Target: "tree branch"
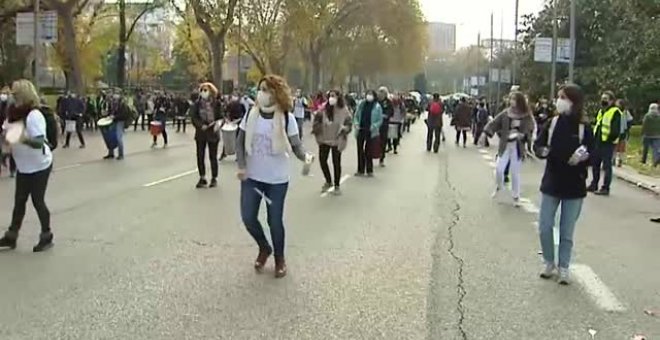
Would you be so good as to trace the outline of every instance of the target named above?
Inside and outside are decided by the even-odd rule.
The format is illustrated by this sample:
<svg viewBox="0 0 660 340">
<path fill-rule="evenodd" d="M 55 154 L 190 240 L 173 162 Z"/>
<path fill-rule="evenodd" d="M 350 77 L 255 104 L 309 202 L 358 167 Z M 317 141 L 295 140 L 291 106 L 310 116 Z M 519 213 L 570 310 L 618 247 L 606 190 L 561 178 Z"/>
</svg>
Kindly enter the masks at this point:
<svg viewBox="0 0 660 340">
<path fill-rule="evenodd" d="M 149 12 L 155 9 L 160 7 L 162 4 L 157 1 L 153 1 L 155 2 L 148 3 L 148 2 L 144 4 L 144 8 L 142 10 L 133 21 L 128 30 L 125 37 L 125 41 L 129 40 L 137 24 L 141 18 Z"/>
</svg>

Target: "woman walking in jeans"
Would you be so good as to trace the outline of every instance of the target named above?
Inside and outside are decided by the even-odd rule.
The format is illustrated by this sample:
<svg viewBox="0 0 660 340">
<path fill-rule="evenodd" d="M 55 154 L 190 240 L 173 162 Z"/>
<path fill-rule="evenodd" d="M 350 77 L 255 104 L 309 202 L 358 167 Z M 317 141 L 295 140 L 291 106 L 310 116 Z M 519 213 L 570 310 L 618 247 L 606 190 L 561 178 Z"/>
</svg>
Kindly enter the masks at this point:
<svg viewBox="0 0 660 340">
<path fill-rule="evenodd" d="M 540 276 L 545 279 L 550 279 L 556 274 L 557 266 L 555 262 L 555 247 L 553 233 L 557 209 L 561 205 L 559 229 L 560 236 L 558 251 L 559 283 L 565 285 L 569 283 L 569 268 L 573 244 L 573 236 L 577 220 L 580 215 L 583 201 L 586 196 L 586 185 L 588 158 L 594 148 L 594 139 L 592 131 L 585 119 L 583 113 L 584 96 L 581 89 L 576 85 L 566 85 L 558 91 L 557 108 L 559 116 L 551 119 L 545 126 L 535 144 L 535 148 L 539 157 L 547 158 L 545 170 L 540 189 L 542 195 L 539 219 L 540 239 L 545 264 L 545 268 Z"/>
<path fill-rule="evenodd" d="M 25 131 L 19 142 L 11 146 L 12 152 L 18 171 L 16 179 L 14 206 L 10 228 L 0 240 L 0 248 L 7 248 L 14 249 L 25 214 L 27 199 L 31 198 L 41 224 L 41 232 L 38 244 L 33 248 L 33 252 L 40 252 L 52 247 L 53 235 L 50 228 L 50 213 L 45 202 L 45 195 L 49 178 L 52 168 L 52 154 L 50 148 L 46 142 L 47 130 L 46 119 L 43 113 L 39 110 L 40 100 L 37 92 L 33 84 L 26 80 L 19 80 L 13 84 L 12 89 L 15 102 L 15 106 L 8 114 L 7 122 L 12 123 L 24 123 Z"/>
<path fill-rule="evenodd" d="M 322 188 L 322 193 L 334 188 L 331 192 L 335 195 L 340 195 L 341 161 L 341 154 L 346 147 L 347 141 L 347 136 L 350 132 L 352 127 L 352 118 L 344 102 L 343 96 L 338 91 L 330 91 L 328 95 L 328 102 L 323 110 L 316 114 L 314 118 L 312 133 L 315 135 L 319 148 L 319 162 L 325 178 L 325 183 Z M 334 174 L 334 182 L 333 182 L 328 163 L 328 157 L 331 152 L 332 158 Z"/>
<path fill-rule="evenodd" d="M 284 79 L 278 76 L 268 75 L 259 81 L 256 104 L 240 124 L 237 145 L 238 177 L 241 181 L 241 193 L 240 204 L 242 221 L 260 248 L 253 267 L 259 272 L 263 269 L 270 255 L 274 252 L 275 262 L 275 277 L 280 278 L 288 274 L 284 256 L 285 234 L 283 215 L 285 200 L 289 184 L 289 160 L 288 153 L 292 151 L 300 161 L 310 161 L 313 157 L 304 151 L 295 118 L 291 113 L 293 100 L 292 100 L 289 87 Z M 262 198 L 266 202 L 268 219 L 273 246 L 269 244 L 264 234 L 263 228 L 258 218 Z"/>
</svg>

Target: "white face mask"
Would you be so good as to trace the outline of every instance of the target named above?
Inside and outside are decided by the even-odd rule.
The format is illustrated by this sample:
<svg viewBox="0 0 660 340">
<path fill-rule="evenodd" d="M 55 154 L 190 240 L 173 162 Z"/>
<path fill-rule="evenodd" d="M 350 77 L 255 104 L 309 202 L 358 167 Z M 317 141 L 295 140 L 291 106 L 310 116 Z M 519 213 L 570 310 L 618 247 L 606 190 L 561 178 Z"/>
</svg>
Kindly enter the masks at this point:
<svg viewBox="0 0 660 340">
<path fill-rule="evenodd" d="M 330 97 L 328 100 L 328 104 L 332 106 L 335 106 L 337 103 L 338 99 L 335 97 Z"/>
<path fill-rule="evenodd" d="M 8 95 L 4 93 L 2 94 L 0 94 L 0 101 L 4 102 L 8 100 Z"/>
<path fill-rule="evenodd" d="M 206 100 L 210 97 L 210 93 L 206 90 L 202 90 L 204 91 L 200 92 L 200 97 L 205 100 Z"/>
<path fill-rule="evenodd" d="M 239 99 L 239 97 L 235 96 L 234 96 L 230 99 L 233 101 L 238 101 Z"/>
<path fill-rule="evenodd" d="M 557 111 L 561 114 L 569 114 L 572 107 L 572 103 L 567 99 L 562 98 L 558 98 L 555 105 L 556 105 Z"/>
<path fill-rule="evenodd" d="M 369 103 L 370 102 L 374 101 L 375 98 L 374 97 L 372 94 L 368 94 L 366 97 L 366 99 Z"/>
<path fill-rule="evenodd" d="M 113 99 L 118 100 L 120 99 L 120 95 L 119 94 L 115 94 L 114 96 L 113 94 Z"/>
<path fill-rule="evenodd" d="M 272 95 L 268 92 L 261 90 L 259 90 L 257 94 L 257 103 L 258 103 L 260 107 L 264 108 L 269 107 L 272 105 Z"/>
</svg>

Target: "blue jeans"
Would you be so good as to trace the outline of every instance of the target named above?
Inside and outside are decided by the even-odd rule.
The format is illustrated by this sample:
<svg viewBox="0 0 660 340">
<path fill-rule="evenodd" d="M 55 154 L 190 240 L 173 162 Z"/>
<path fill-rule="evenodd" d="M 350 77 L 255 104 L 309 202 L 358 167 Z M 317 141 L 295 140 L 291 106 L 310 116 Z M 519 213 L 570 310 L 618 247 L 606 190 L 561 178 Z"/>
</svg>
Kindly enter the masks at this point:
<svg viewBox="0 0 660 340">
<path fill-rule="evenodd" d="M 118 156 L 123 158 L 124 154 L 124 149 L 123 138 L 125 121 L 117 121 L 116 124 L 117 143 L 118 151 Z"/>
<path fill-rule="evenodd" d="M 559 257 L 558 264 L 560 268 L 569 268 L 573 245 L 573 237 L 576 223 L 580 215 L 583 201 L 583 199 L 562 199 L 544 194 L 542 195 L 539 219 L 539 232 L 544 261 L 547 263 L 554 263 L 555 257 L 555 249 L 553 231 L 557 209 L 561 203 L 559 230 L 559 243 L 558 252 Z"/>
<path fill-rule="evenodd" d="M 595 151 L 595 157 L 593 158 L 592 171 L 592 181 L 590 186 L 597 189 L 600 181 L 601 167 L 605 174 L 602 188 L 609 191 L 612 180 L 613 166 L 614 144 L 597 144 Z"/>
<path fill-rule="evenodd" d="M 267 218 L 274 250 L 274 255 L 277 257 L 284 256 L 285 234 L 283 219 L 283 214 L 285 199 L 288 189 L 288 183 L 278 184 L 270 184 L 257 181 L 251 179 L 247 179 L 241 183 L 241 194 L 240 207 L 242 220 L 250 234 L 261 249 L 271 249 L 258 217 L 260 206 L 263 196 L 267 197 Z"/>
</svg>

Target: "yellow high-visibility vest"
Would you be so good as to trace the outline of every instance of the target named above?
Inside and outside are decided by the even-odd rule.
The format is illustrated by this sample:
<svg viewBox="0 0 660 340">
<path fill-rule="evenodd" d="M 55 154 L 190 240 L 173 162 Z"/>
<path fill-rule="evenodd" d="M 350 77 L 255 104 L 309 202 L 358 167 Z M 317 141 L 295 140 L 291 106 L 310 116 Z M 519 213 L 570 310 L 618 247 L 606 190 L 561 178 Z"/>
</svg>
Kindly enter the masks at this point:
<svg viewBox="0 0 660 340">
<path fill-rule="evenodd" d="M 599 110 L 596 120 L 596 124 L 594 128 L 594 133 L 595 135 L 600 126 L 601 132 L 601 141 L 606 142 L 609 138 L 610 133 L 611 131 L 611 127 L 612 121 L 617 113 L 620 114 L 619 107 L 614 106 L 609 109 L 603 113 L 603 110 Z M 614 141 L 614 144 L 618 143 L 618 139 Z"/>
</svg>

